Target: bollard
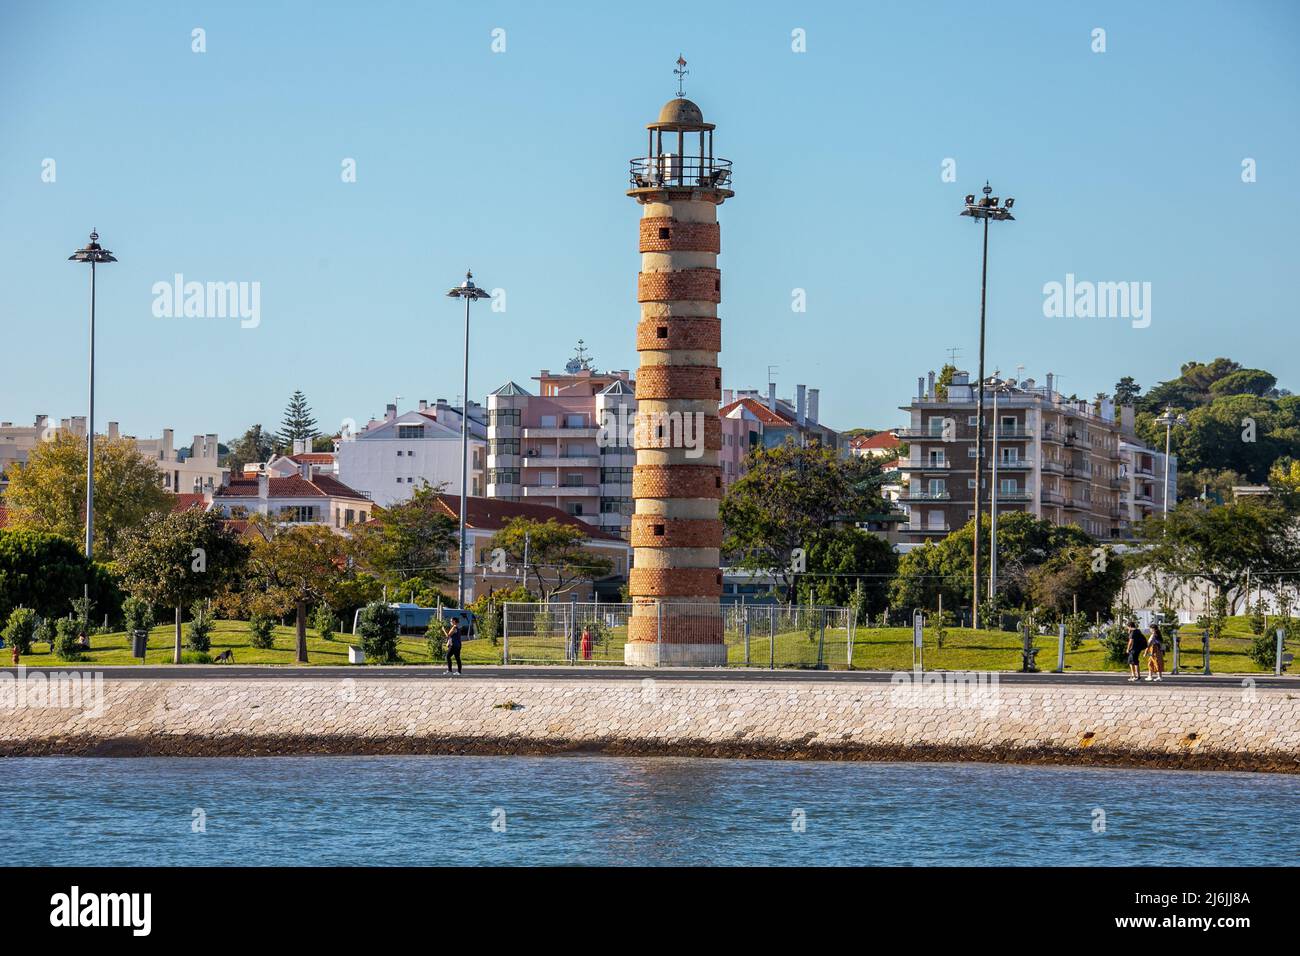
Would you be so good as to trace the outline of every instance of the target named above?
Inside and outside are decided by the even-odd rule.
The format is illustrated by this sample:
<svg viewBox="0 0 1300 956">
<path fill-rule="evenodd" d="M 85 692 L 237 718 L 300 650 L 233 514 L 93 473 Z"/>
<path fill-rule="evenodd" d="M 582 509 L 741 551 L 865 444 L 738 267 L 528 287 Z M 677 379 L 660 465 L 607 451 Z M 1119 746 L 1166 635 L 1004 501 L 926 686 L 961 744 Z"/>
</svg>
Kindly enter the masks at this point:
<svg viewBox="0 0 1300 956">
<path fill-rule="evenodd" d="M 745 610 L 742 604 L 744 649 L 744 658 L 745 666 L 749 666 L 751 662 L 750 629 L 749 615 Z"/>
<path fill-rule="evenodd" d="M 775 638 L 776 634 L 775 623 L 775 604 L 770 608 L 769 621 L 769 630 L 770 634 L 769 645 L 769 669 L 774 670 L 775 664 Z"/>
<path fill-rule="evenodd" d="M 1202 631 L 1203 655 L 1203 675 L 1211 675 L 1210 658 L 1209 637 L 1208 630 Z"/>
<path fill-rule="evenodd" d="M 1280 676 L 1283 671 L 1283 651 L 1285 635 L 1285 628 L 1278 628 L 1276 632 L 1276 648 L 1275 675 Z"/>
<path fill-rule="evenodd" d="M 1180 638 L 1180 629 L 1176 624 L 1173 629 L 1173 658 L 1171 674 L 1176 676 L 1179 672 Z"/>
<path fill-rule="evenodd" d="M 1066 626 L 1063 622 L 1058 624 L 1058 661 L 1056 671 L 1058 673 L 1063 673 L 1065 666 L 1065 654 Z"/>
</svg>

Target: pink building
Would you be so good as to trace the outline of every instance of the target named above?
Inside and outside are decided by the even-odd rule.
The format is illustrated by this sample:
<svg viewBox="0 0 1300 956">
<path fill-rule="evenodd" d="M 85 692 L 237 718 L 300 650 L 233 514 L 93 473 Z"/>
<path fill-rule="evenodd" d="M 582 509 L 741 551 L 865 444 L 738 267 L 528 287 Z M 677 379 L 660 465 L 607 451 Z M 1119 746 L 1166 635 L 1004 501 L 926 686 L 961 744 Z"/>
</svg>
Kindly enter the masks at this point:
<svg viewBox="0 0 1300 956">
<path fill-rule="evenodd" d="M 623 434 L 612 426 L 635 417 L 635 387 L 628 370 L 595 372 L 580 341 L 577 354 L 560 374 L 544 370 L 533 379 L 538 382 L 538 395 L 511 381 L 488 396 L 488 422 L 487 497 L 549 505 L 604 531 L 626 537 L 632 511 L 632 471 L 636 449 L 609 437 Z"/>
</svg>

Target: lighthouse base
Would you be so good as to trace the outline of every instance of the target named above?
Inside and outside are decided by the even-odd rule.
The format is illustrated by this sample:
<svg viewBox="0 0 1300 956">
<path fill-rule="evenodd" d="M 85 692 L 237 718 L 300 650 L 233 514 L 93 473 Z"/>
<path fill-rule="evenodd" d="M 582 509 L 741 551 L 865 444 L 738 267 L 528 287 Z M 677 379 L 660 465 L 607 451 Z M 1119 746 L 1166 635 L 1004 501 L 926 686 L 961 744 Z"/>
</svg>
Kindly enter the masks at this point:
<svg viewBox="0 0 1300 956">
<path fill-rule="evenodd" d="M 682 666 L 689 667 L 716 667 L 725 666 L 727 662 L 727 649 L 725 644 L 716 643 L 698 644 L 643 642 L 628 642 L 624 648 L 624 663 L 629 666 L 652 667 Z"/>
</svg>

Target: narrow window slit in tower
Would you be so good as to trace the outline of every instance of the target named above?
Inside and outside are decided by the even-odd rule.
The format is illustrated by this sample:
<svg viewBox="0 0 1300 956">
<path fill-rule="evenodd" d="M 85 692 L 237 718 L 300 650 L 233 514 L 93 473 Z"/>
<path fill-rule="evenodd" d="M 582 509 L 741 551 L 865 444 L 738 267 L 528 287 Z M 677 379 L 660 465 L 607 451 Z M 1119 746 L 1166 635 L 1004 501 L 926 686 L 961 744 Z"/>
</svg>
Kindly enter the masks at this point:
<svg viewBox="0 0 1300 956">
<path fill-rule="evenodd" d="M 653 534 L 656 536 L 664 536 L 665 532 L 665 526 L 662 524 L 654 524 L 653 527 Z"/>
<path fill-rule="evenodd" d="M 666 339 L 668 336 L 668 326 L 658 326 L 656 330 L 656 334 L 658 338 L 662 339 Z"/>
<path fill-rule="evenodd" d="M 659 239 L 669 239 L 670 235 L 670 228 L 662 227 L 658 229 Z"/>
</svg>

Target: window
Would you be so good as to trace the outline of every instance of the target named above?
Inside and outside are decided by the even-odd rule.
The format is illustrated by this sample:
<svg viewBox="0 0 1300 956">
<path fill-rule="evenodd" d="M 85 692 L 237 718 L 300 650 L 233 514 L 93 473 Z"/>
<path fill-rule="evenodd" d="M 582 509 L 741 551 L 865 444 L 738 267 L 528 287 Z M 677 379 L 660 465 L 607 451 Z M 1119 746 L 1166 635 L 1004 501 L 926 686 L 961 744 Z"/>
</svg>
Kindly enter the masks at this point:
<svg viewBox="0 0 1300 956">
<path fill-rule="evenodd" d="M 633 469 L 625 467 L 623 468 L 601 468 L 601 483 L 624 484 L 632 482 Z"/>
<path fill-rule="evenodd" d="M 999 491 L 1003 494 L 1015 494 L 1019 490 L 1015 479 L 1002 479 L 999 483 L 1000 486 Z"/>
<path fill-rule="evenodd" d="M 600 513 L 613 514 L 631 515 L 633 511 L 633 503 L 631 498 L 621 497 L 608 497 L 602 499 L 600 503 Z"/>
<path fill-rule="evenodd" d="M 654 536 L 664 536 L 665 532 L 665 525 L 661 524 L 654 524 L 652 527 L 653 531 L 652 532 Z"/>
<path fill-rule="evenodd" d="M 542 415 L 540 419 L 541 425 L 540 427 L 547 428 L 553 428 L 557 427 L 558 419 L 556 415 Z"/>
<path fill-rule="evenodd" d="M 566 427 L 573 428 L 582 428 L 586 426 L 586 416 L 582 414 L 571 414 L 566 416 Z"/>
<path fill-rule="evenodd" d="M 489 472 L 489 483 L 498 484 L 518 484 L 520 479 L 520 473 L 518 469 L 491 469 Z"/>
<path fill-rule="evenodd" d="M 968 418 L 968 426 L 972 427 L 976 426 L 978 421 L 978 417 L 974 415 L 970 415 Z"/>
<path fill-rule="evenodd" d="M 518 455 L 520 444 L 518 439 L 494 439 L 489 442 L 489 454 L 494 455 Z"/>
<path fill-rule="evenodd" d="M 512 408 L 502 408 L 488 410 L 488 424 L 491 426 L 518 426 L 520 423 L 520 410 Z"/>
<path fill-rule="evenodd" d="M 930 479 L 927 486 L 928 494 L 932 496 L 939 496 L 944 494 L 946 490 L 945 479 Z"/>
<path fill-rule="evenodd" d="M 564 483 L 566 487 L 582 487 L 585 485 L 584 476 L 581 474 L 566 474 Z"/>
<path fill-rule="evenodd" d="M 656 330 L 656 337 L 660 339 L 666 339 L 668 336 L 668 328 L 665 326 L 658 326 Z"/>
<path fill-rule="evenodd" d="M 583 516 L 583 507 L 581 503 L 570 503 L 567 507 L 568 513 L 573 516 Z"/>
<path fill-rule="evenodd" d="M 658 230 L 658 235 L 659 239 L 668 239 L 670 236 L 670 232 L 669 228 L 665 227 L 660 227 Z"/>
<path fill-rule="evenodd" d="M 424 437 L 424 425 L 398 425 L 398 439 L 420 439 Z"/>
</svg>

